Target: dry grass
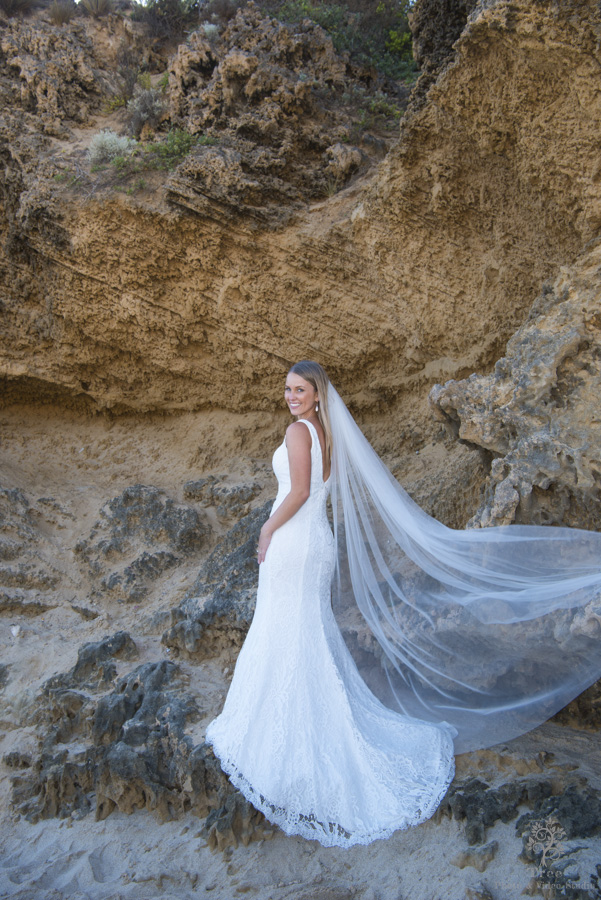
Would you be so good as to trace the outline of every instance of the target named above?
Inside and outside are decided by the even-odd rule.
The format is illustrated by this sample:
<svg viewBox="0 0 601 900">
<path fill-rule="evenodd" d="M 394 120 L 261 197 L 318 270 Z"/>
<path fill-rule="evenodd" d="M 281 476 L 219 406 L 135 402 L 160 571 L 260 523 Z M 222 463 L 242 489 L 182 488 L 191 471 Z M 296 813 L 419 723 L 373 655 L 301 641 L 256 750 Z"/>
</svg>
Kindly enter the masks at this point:
<svg viewBox="0 0 601 900">
<path fill-rule="evenodd" d="M 100 18 L 109 14 L 113 9 L 113 5 L 112 0 L 80 0 L 80 6 L 84 9 L 86 13 L 90 15 L 94 18 Z"/>
<path fill-rule="evenodd" d="M 77 10 L 75 4 L 69 0 L 53 0 L 53 1 L 48 8 L 48 12 L 51 22 L 56 25 L 61 25 L 68 24 L 76 14 Z"/>
</svg>

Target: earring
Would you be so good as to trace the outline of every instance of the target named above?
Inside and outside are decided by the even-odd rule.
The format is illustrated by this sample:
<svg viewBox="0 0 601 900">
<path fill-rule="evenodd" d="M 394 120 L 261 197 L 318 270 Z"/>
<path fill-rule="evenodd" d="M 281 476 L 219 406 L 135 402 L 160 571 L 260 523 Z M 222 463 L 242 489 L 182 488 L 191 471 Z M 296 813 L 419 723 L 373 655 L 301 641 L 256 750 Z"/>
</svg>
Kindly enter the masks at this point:
<svg viewBox="0 0 601 900">
<path fill-rule="evenodd" d="M 319 405 L 320 404 L 316 403 L 315 411 L 318 412 L 319 412 Z"/>
</svg>

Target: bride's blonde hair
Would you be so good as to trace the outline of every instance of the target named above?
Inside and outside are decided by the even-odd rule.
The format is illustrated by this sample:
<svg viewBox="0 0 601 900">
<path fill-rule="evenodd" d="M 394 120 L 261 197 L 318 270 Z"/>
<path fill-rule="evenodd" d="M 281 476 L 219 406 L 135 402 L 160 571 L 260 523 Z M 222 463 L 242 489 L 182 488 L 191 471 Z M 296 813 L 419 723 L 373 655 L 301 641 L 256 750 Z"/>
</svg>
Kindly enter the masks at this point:
<svg viewBox="0 0 601 900">
<path fill-rule="evenodd" d="M 328 391 L 329 379 L 324 369 L 319 363 L 308 360 L 301 360 L 292 366 L 289 371 L 303 378 L 312 385 L 317 392 L 319 397 L 318 404 L 319 408 L 317 415 L 324 430 L 326 456 L 329 464 L 332 453 L 332 435 L 328 407 Z"/>
</svg>

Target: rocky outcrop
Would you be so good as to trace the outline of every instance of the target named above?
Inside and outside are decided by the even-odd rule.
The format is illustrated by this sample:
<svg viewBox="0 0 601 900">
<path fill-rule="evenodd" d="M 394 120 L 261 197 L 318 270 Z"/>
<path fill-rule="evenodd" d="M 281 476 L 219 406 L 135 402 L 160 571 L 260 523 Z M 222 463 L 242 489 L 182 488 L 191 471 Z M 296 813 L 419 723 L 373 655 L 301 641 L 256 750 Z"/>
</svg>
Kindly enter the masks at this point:
<svg viewBox="0 0 601 900">
<path fill-rule="evenodd" d="M 169 184 L 168 199 L 201 214 L 214 215 L 215 202 L 227 207 L 237 216 L 242 208 L 259 221 L 281 223 L 293 209 L 342 186 L 357 171 L 368 168 L 375 147 L 366 142 L 364 150 L 352 145 L 362 139 L 353 122 L 351 95 L 354 88 L 358 101 L 361 89 L 347 61 L 336 54 L 330 38 L 318 27 L 309 22 L 290 28 L 266 17 L 251 3 L 237 14 L 217 42 L 209 40 L 203 30 L 193 33 L 187 43 L 180 46 L 169 67 L 169 99 L 173 123 L 181 123 L 193 134 L 207 132 L 218 146 L 200 147 L 185 161 Z"/>
<path fill-rule="evenodd" d="M 103 597 L 109 596 L 122 602 L 138 602 L 147 595 L 150 584 L 165 571 L 180 564 L 183 557 L 197 552 L 207 540 L 208 527 L 202 516 L 193 508 L 179 506 L 153 486 L 134 485 L 112 500 L 100 511 L 101 517 L 92 529 L 89 537 L 78 542 L 75 549 L 88 566 L 92 578 L 100 579 L 96 594 Z"/>
<path fill-rule="evenodd" d="M 245 516 L 232 528 L 203 564 L 195 583 L 180 605 L 171 610 L 171 627 L 163 634 L 162 641 L 168 648 L 189 658 L 199 660 L 219 653 L 225 649 L 237 649 L 241 646 L 253 616 L 255 607 L 257 578 L 256 547 L 261 526 L 269 515 L 271 502 Z"/>
<path fill-rule="evenodd" d="M 185 483 L 183 488 L 184 498 L 200 502 L 202 506 L 215 506 L 217 517 L 222 521 L 240 518 L 249 514 L 252 502 L 262 490 L 262 486 L 257 482 L 234 484 L 225 484 L 226 476 L 210 475 L 204 478 Z"/>
<path fill-rule="evenodd" d="M 0 615 L 12 615 L 37 616 L 62 604 L 62 573 L 55 557 L 54 547 L 40 529 L 39 523 L 57 518 L 63 519 L 69 516 L 53 498 L 41 498 L 33 504 L 24 492 L 16 488 L 10 489 L 0 488 Z"/>
<path fill-rule="evenodd" d="M 14 750 L 3 758 L 4 764 L 14 771 L 12 803 L 31 823 L 47 817 L 81 817 L 93 809 L 97 819 L 104 819 L 115 809 L 128 813 L 145 808 L 164 820 L 178 817 L 189 811 L 207 819 L 206 830 L 210 845 L 220 849 L 272 835 L 273 830 L 230 784 L 207 744 L 195 745 L 185 733 L 186 726 L 198 716 L 197 705 L 183 689 L 185 683 L 177 666 L 168 660 L 142 664 L 117 679 L 115 660 L 130 659 L 138 654 L 130 635 L 122 632 L 81 648 L 76 664 L 70 672 L 52 678 L 44 685 L 35 706 L 35 717 L 41 732 L 38 756 Z"/>
<path fill-rule="evenodd" d="M 247 409 L 248 390 L 262 385 L 252 410 L 278 402 L 281 375 L 292 358 L 318 355 L 361 416 L 410 422 L 432 435 L 423 401 L 433 383 L 491 368 L 545 280 L 577 256 L 598 228 L 601 201 L 594 150 L 600 116 L 594 65 L 599 13 L 595 3 L 553 5 L 497 2 L 475 9 L 423 105 L 404 120 L 400 140 L 370 179 L 323 199 L 323 206 L 298 207 L 295 220 L 275 232 L 267 228 L 271 210 L 282 209 L 285 183 L 303 194 L 304 162 L 286 155 L 285 129 L 291 128 L 297 142 L 322 120 L 274 111 L 282 153 L 281 186 L 270 193 L 277 166 L 261 135 L 253 137 L 254 151 L 229 143 L 244 102 L 260 122 L 267 122 L 271 88 L 243 100 L 254 73 L 235 75 L 236 88 L 215 106 L 210 127 L 224 144 L 201 144 L 159 193 L 142 192 L 132 199 L 108 189 L 97 195 L 93 181 L 42 183 L 16 167 L 11 193 L 21 257 L 6 257 L 5 295 L 20 277 L 19 302 L 5 306 L 0 364 L 12 387 L 12 400 L 33 395 L 41 384 L 116 410 L 197 408 L 209 404 L 233 410 Z M 201 36 L 179 60 L 173 88 L 182 116 L 200 115 L 193 103 L 211 81 L 223 92 L 223 77 L 202 68 L 219 45 L 206 47 Z M 261 39 L 284 49 L 293 38 L 259 23 L 256 36 L 241 34 L 235 60 L 256 56 L 261 71 Z M 315 152 L 345 168 L 348 161 L 336 144 L 353 149 L 334 133 Z M 381 445 L 394 444 L 396 425 L 382 426 Z M 220 110 L 231 102 L 237 115 L 226 122 Z M 306 81 L 296 78 L 302 100 L 311 74 Z M 365 116 L 372 116 L 370 99 L 365 100 Z M 280 85 L 292 84 L 290 68 Z M 304 53 L 301 33 L 296 54 Z"/>
<path fill-rule="evenodd" d="M 526 322 L 508 342 L 506 354 L 496 365 L 492 375 L 472 375 L 468 379 L 435 387 L 430 397 L 439 417 L 461 441 L 481 449 L 492 461 L 483 501 L 470 523 L 477 526 L 505 524 L 515 521 L 545 524 L 566 524 L 597 529 L 601 527 L 601 429 L 595 410 L 601 388 L 601 321 L 599 317 L 600 288 L 594 277 L 601 261 L 601 247 L 597 242 L 573 267 L 565 268 L 555 282 L 548 284 L 535 302 Z"/>
<path fill-rule="evenodd" d="M 46 134 L 64 137 L 64 119 L 75 123 L 87 122 L 92 111 L 98 110 L 102 101 L 102 96 L 111 86 L 99 69 L 93 42 L 82 22 L 73 22 L 67 30 L 40 20 L 33 21 L 13 21 L 4 28 L 0 45 L 1 54 L 0 83 L 7 106 L 17 106 L 39 116 Z"/>
<path fill-rule="evenodd" d="M 427 91 L 447 62 L 452 61 L 453 53 L 453 45 L 460 37 L 466 25 L 468 17 L 478 4 L 478 0 L 456 0 L 452 2 L 437 0 L 420 0 L 409 14 L 413 45 L 413 54 L 421 74 L 412 96 L 412 109 L 417 109 L 425 100 Z"/>
</svg>

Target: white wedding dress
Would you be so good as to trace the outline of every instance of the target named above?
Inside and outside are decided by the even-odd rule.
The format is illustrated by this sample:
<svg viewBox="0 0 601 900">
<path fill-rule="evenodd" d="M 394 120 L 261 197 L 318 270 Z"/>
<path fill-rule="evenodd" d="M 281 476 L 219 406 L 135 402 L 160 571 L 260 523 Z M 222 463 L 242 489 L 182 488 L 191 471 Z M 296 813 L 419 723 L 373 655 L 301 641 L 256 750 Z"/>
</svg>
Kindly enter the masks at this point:
<svg viewBox="0 0 601 900">
<path fill-rule="evenodd" d="M 260 571 L 255 616 L 239 656 L 223 712 L 210 724 L 206 735 L 230 780 L 268 819 L 289 834 L 298 834 L 331 847 L 365 844 L 431 817 L 445 793 L 454 774 L 453 727 L 419 720 L 387 709 L 371 692 L 362 679 L 340 633 L 331 608 L 331 586 L 335 563 L 335 546 L 325 509 L 331 481 L 323 481 L 321 448 L 315 427 L 303 419 L 312 434 L 310 496 L 296 514 L 275 532 Z M 291 486 L 287 449 L 284 442 L 274 453 L 273 467 L 280 485 L 273 509 L 283 501 Z"/>
</svg>

